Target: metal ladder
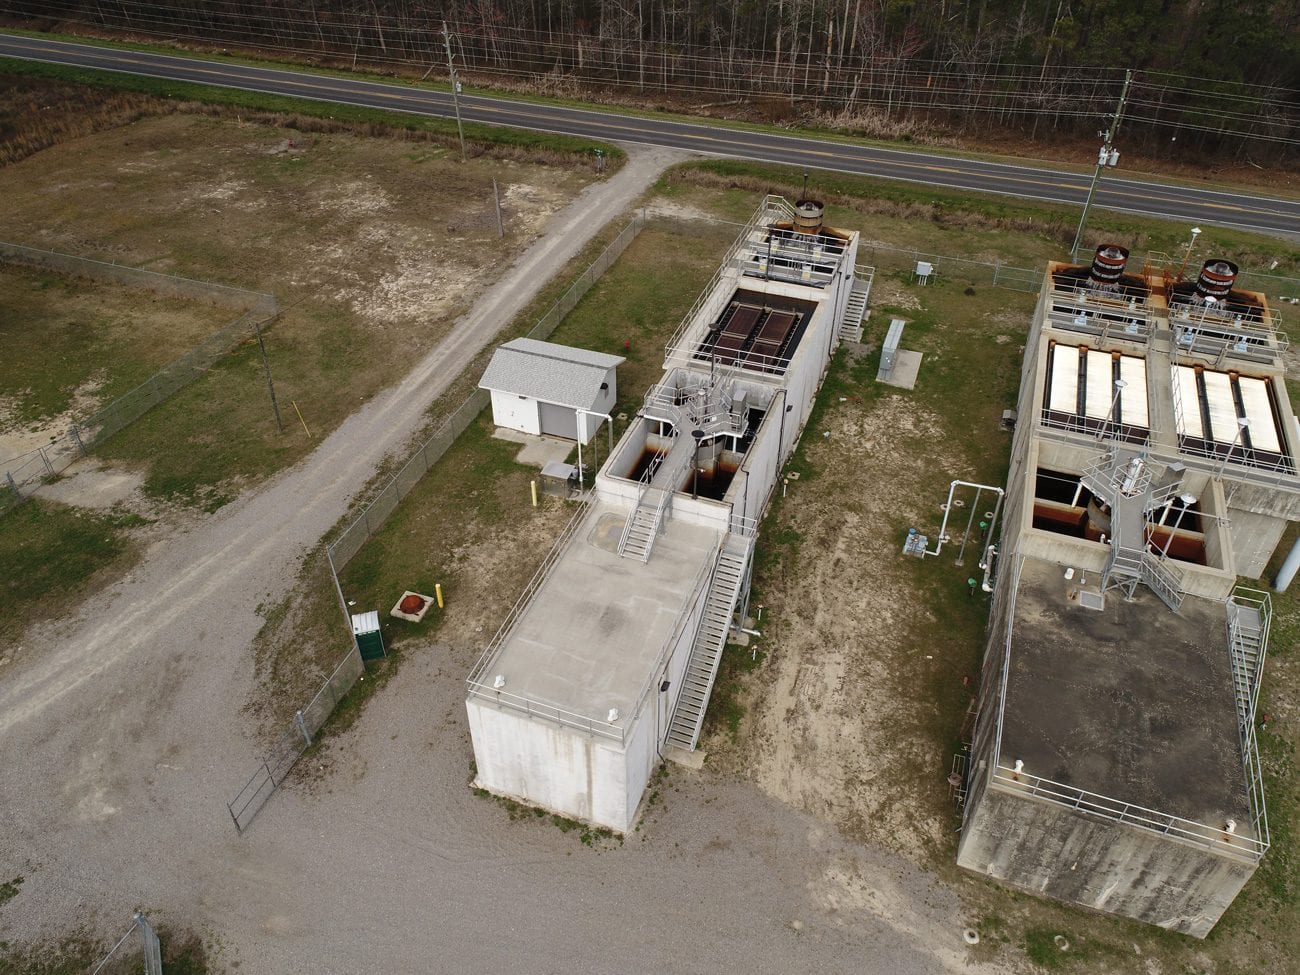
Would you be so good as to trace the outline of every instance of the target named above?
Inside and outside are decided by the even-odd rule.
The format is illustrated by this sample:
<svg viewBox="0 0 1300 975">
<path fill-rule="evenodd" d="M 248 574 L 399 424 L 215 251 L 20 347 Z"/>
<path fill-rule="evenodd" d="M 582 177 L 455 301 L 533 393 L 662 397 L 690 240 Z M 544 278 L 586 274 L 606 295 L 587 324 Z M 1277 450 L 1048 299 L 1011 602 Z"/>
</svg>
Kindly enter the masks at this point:
<svg viewBox="0 0 1300 975">
<path fill-rule="evenodd" d="M 674 711 L 665 739 L 667 743 L 693 752 L 698 744 L 708 703 L 731 625 L 731 620 L 742 591 L 754 542 L 752 536 L 728 534 L 724 539 L 707 591 L 703 616 L 695 638 Z"/>
</svg>

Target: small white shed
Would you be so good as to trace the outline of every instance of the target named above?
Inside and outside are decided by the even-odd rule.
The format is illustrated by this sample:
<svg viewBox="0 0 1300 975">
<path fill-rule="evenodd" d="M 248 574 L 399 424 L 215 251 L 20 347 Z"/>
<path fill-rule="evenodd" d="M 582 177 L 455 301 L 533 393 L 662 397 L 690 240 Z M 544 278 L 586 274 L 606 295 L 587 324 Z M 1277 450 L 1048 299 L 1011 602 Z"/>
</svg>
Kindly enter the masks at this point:
<svg viewBox="0 0 1300 975">
<path fill-rule="evenodd" d="M 500 346 L 494 354 L 478 386 L 491 392 L 494 424 L 535 435 L 548 435 L 586 442 L 595 434 L 616 401 L 616 367 L 627 360 L 623 357 L 520 337 Z"/>
</svg>

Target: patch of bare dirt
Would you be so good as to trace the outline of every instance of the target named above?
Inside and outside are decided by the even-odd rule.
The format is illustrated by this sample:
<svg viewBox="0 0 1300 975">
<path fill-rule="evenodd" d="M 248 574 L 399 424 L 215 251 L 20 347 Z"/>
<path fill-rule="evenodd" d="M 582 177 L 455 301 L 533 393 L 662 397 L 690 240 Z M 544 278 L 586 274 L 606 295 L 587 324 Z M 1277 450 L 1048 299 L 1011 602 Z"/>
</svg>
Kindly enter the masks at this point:
<svg viewBox="0 0 1300 975">
<path fill-rule="evenodd" d="M 722 762 L 742 768 L 768 794 L 822 817 L 857 836 L 879 842 L 921 863 L 925 849 L 940 841 L 944 824 L 920 818 L 911 795 L 917 773 L 933 764 L 930 745 L 901 732 L 897 687 L 908 677 L 894 661 L 925 654 L 910 645 L 908 630 L 918 603 L 899 567 L 898 519 L 921 523 L 930 515 L 917 486 L 949 462 L 940 420 L 901 395 L 890 395 L 867 409 L 848 402 L 818 428 L 805 431 L 809 462 L 821 473 L 817 481 L 792 483 L 788 525 L 803 536 L 796 557 L 781 572 L 768 597 L 762 646 L 770 655 L 747 699 L 749 755 L 721 753 Z"/>
<path fill-rule="evenodd" d="M 36 421 L 23 421 L 18 415 L 16 396 L 0 396 L 0 474 L 13 473 L 16 479 L 23 480 L 43 465 L 34 452 L 44 447 L 51 462 L 57 465 L 75 448 L 67 435 L 75 419 L 91 415 L 100 405 L 100 391 L 104 382 L 103 373 L 97 373 L 75 391 L 70 407 L 62 413 Z"/>
<path fill-rule="evenodd" d="M 922 306 L 920 299 L 914 294 L 906 290 L 902 285 L 887 279 L 877 279 L 872 285 L 872 303 L 878 307 L 886 307 L 899 308 L 907 310 L 920 310 Z"/>
</svg>

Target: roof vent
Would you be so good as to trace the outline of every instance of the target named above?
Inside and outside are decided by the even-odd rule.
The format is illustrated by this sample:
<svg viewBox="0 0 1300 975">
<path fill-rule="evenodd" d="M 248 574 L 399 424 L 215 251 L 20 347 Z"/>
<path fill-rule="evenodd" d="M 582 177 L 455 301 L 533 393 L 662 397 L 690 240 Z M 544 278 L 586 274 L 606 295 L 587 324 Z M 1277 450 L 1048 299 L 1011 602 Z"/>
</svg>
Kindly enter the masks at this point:
<svg viewBox="0 0 1300 975">
<path fill-rule="evenodd" d="M 820 230 L 823 224 L 824 214 L 824 205 L 822 201 L 807 199 L 802 199 L 797 201 L 795 205 L 794 230 L 799 233 L 814 234 Z"/>
<path fill-rule="evenodd" d="M 1103 244 L 1096 249 L 1089 275 L 1093 282 L 1104 285 L 1116 285 L 1124 273 L 1129 255 L 1129 251 L 1120 245 L 1112 244 Z"/>
<path fill-rule="evenodd" d="M 1227 260 L 1216 259 L 1205 262 L 1195 285 L 1196 293 L 1203 299 L 1211 297 L 1221 301 L 1228 297 L 1234 285 L 1239 269 L 1237 265 Z"/>
</svg>

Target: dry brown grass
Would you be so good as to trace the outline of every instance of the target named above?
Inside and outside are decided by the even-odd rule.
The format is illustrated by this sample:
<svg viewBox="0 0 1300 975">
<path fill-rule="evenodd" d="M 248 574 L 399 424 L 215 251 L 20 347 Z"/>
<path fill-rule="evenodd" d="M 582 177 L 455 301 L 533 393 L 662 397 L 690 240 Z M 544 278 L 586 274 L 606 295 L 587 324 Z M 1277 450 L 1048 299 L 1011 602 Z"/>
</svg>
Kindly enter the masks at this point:
<svg viewBox="0 0 1300 975">
<path fill-rule="evenodd" d="M 236 106 L 165 99 L 142 94 L 20 76 L 0 75 L 0 168 L 22 160 L 42 150 L 157 115 L 181 114 L 233 119 L 311 134 L 344 134 L 458 148 L 458 140 L 451 134 L 408 125 L 396 118 L 391 122 L 323 117 L 293 112 L 258 111 Z M 469 139 L 466 153 L 472 157 L 551 165 L 572 165 L 575 154 L 558 149 Z"/>
<path fill-rule="evenodd" d="M 833 178 L 822 175 L 816 196 L 828 205 L 854 209 L 860 213 L 906 220 L 915 223 L 927 223 L 950 229 L 1015 231 L 1019 233 L 1038 235 L 1068 243 L 1074 230 L 1059 219 L 1025 214 L 1008 208 L 1004 214 L 977 209 L 954 208 L 937 201 L 920 201 L 867 195 L 861 192 L 836 192 L 828 188 Z M 722 173 L 698 166 L 679 166 L 669 171 L 664 180 L 669 184 L 682 184 L 715 190 L 739 189 L 782 196 L 791 200 L 798 199 L 803 191 L 799 185 L 745 173 Z"/>
<path fill-rule="evenodd" d="M 25 78 L 0 76 L 0 166 L 12 164 L 54 145 L 134 122 L 148 115 L 159 113 L 167 108 L 166 104 L 148 96 L 68 84 L 52 83 Z"/>
</svg>

